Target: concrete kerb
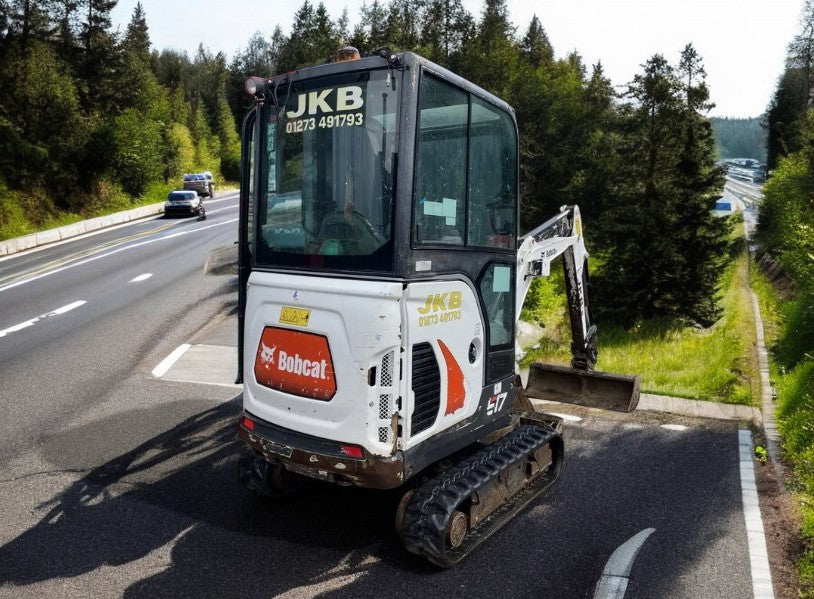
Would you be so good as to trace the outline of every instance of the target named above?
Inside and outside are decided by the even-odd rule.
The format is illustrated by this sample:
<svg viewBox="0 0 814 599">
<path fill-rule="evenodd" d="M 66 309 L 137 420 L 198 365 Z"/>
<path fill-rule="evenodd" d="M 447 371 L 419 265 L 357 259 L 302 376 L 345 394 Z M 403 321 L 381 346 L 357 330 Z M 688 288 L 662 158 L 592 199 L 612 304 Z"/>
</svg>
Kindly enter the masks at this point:
<svg viewBox="0 0 814 599">
<path fill-rule="evenodd" d="M 760 425 L 762 421 L 761 409 L 755 407 L 742 405 L 730 404 L 642 393 L 637 410 L 665 412 L 692 417 L 726 420 L 750 421 Z"/>
<path fill-rule="evenodd" d="M 164 202 L 125 211 L 73 223 L 65 226 L 7 240 L 0 242 L 0 257 L 10 255 L 51 243 L 78 236 L 93 231 L 117 225 L 162 213 L 164 209 Z"/>
<path fill-rule="evenodd" d="M 753 422 L 758 425 L 762 425 L 762 417 L 761 410 L 755 407 L 659 395 L 645 393 L 641 393 L 637 411 L 649 411 L 670 413 L 678 415 L 699 418 Z M 528 368 L 520 370 L 521 381 L 525 387 L 528 380 Z"/>
</svg>

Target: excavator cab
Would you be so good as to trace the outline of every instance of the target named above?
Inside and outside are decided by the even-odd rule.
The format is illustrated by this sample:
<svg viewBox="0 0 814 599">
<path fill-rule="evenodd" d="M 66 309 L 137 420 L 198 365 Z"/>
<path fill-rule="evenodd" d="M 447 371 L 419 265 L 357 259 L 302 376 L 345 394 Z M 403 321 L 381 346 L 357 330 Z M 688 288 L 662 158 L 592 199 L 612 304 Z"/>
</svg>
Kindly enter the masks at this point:
<svg viewBox="0 0 814 599">
<path fill-rule="evenodd" d="M 538 229 L 519 239 L 518 130 L 510 105 L 455 74 L 416 55 L 383 51 L 379 55 L 317 66 L 266 79 L 250 78 L 245 86 L 256 102 L 244 121 L 239 236 L 239 353 L 244 411 L 238 430 L 248 449 L 239 469 L 242 481 L 261 494 L 283 494 L 293 490 L 302 476 L 340 484 L 385 489 L 407 487 L 397 524 L 408 548 L 445 567 L 463 556 L 488 527 L 498 526 L 487 505 L 526 495 L 551 483 L 559 470 L 562 447 L 557 420 L 531 413 L 515 378 L 515 325 L 531 277 L 547 274 L 551 260 L 563 256 L 573 333 L 574 369 L 533 368 L 531 394 L 605 407 L 607 393 L 615 396 L 614 409 L 633 409 L 638 392 L 637 382 L 619 377 L 600 390 L 590 372 L 597 356 L 586 296 L 587 266 L 578 209 L 570 207 Z M 477 460 L 503 473 L 503 489 L 487 474 L 460 491 L 464 496 L 433 520 L 440 529 L 427 534 L 426 489 L 417 483 L 448 460 Z M 500 468 L 498 454 L 513 457 Z"/>
</svg>

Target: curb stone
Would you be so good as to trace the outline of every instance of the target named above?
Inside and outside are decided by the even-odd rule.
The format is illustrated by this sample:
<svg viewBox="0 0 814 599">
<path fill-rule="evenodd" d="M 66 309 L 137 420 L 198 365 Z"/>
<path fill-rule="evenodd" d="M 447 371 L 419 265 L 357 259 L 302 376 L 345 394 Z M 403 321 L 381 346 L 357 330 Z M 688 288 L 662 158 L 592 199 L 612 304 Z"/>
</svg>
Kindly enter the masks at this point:
<svg viewBox="0 0 814 599">
<path fill-rule="evenodd" d="M 81 235 L 90 232 L 151 216 L 163 213 L 165 203 L 161 202 L 121 212 L 77 222 L 57 228 L 31 234 L 3 241 L 0 241 L 0 257 L 12 255 L 23 251 Z"/>
</svg>

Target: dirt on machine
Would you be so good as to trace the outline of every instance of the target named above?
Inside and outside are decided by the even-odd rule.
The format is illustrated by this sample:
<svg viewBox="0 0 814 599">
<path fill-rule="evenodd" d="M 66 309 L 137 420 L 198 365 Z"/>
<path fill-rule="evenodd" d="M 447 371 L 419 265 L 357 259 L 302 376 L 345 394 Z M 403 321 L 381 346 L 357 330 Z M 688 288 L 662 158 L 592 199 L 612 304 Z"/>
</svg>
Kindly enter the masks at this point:
<svg viewBox="0 0 814 599">
<path fill-rule="evenodd" d="M 239 246 L 239 373 L 245 389 L 238 432 L 246 447 L 239 463 L 239 479 L 252 491 L 268 498 L 296 493 L 308 478 L 339 485 L 404 491 L 394 519 L 405 549 L 445 568 L 462 559 L 553 483 L 560 472 L 564 450 L 561 419 L 533 408 L 530 397 L 624 412 L 635 410 L 639 394 L 639 378 L 595 371 L 597 331 L 588 302 L 588 258 L 578 206 L 566 206 L 531 232 L 519 236 L 518 134 L 514 111 L 508 104 L 461 77 L 414 54 L 382 51 L 365 58 L 345 48 L 334 62 L 269 78 L 251 77 L 245 86 L 255 103 L 243 123 Z M 572 337 L 570 367 L 533 363 L 524 389 L 517 374 L 515 328 L 532 278 L 549 275 L 553 263 L 563 268 Z"/>
</svg>

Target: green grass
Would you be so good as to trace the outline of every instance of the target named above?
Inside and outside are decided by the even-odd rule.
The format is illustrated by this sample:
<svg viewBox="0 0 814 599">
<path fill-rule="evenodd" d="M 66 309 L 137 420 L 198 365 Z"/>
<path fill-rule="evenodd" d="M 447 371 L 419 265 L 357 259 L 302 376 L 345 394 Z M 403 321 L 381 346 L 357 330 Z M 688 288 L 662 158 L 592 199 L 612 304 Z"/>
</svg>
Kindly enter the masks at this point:
<svg viewBox="0 0 814 599">
<path fill-rule="evenodd" d="M 94 183 L 90 191 L 77 193 L 71 199 L 73 204 L 82 208 L 77 210 L 58 210 L 41 189 L 25 193 L 9 190 L 0 180 L 0 241 L 22 236 L 63 226 L 87 219 L 110 214 L 152 204 L 163 203 L 168 193 L 179 187 L 180 183 L 152 182 L 140 197 L 134 198 L 127 195 L 117 186 L 103 179 Z M 219 192 L 235 189 L 237 185 L 228 181 L 218 187 Z"/>
<path fill-rule="evenodd" d="M 790 369 L 785 367 L 778 361 L 776 352 L 770 352 L 771 375 L 777 394 L 777 419 L 784 455 L 793 467 L 795 475 L 794 487 L 802 517 L 801 535 L 806 547 L 798 565 L 801 588 L 800 598 L 814 599 L 814 357 L 803 353 L 803 359 Z M 781 298 L 764 275 L 754 266 L 751 279 L 759 301 L 764 324 L 767 347 L 776 348 L 789 335 L 795 335 L 794 327 L 789 327 L 791 317 L 792 324 L 801 298 Z"/>
<path fill-rule="evenodd" d="M 724 311 L 721 319 L 708 329 L 683 326 L 672 322 L 656 320 L 642 323 L 630 330 L 624 330 L 617 326 L 606 326 L 601 331 L 598 369 L 629 374 L 639 374 L 642 378 L 642 389 L 646 392 L 698 399 L 748 405 L 752 404 L 753 391 L 759 384 L 754 345 L 754 322 L 746 283 L 748 279 L 746 255 L 742 255 L 728 266 L 722 278 L 723 295 L 721 305 Z"/>
<path fill-rule="evenodd" d="M 730 262 L 721 278 L 721 302 L 723 316 L 711 328 L 703 329 L 668 320 L 654 320 L 643 322 L 628 330 L 611 323 L 600 323 L 598 370 L 641 376 L 643 392 L 738 404 L 752 405 L 759 389 L 759 377 L 755 349 L 755 329 L 748 287 L 748 266 L 746 253 L 742 243 L 734 238 L 736 258 Z M 522 367 L 533 361 L 568 364 L 570 360 L 570 332 L 564 306 L 553 300 L 535 298 L 535 293 L 530 292 L 526 304 L 527 309 L 531 298 L 532 309 L 524 310 L 523 316 L 543 323 L 546 333 L 538 348 L 529 352 L 520 363 Z M 549 285 L 541 287 L 542 293 L 562 293 L 561 277 L 554 277 Z M 552 308 L 549 313 L 539 306 Z"/>
</svg>

